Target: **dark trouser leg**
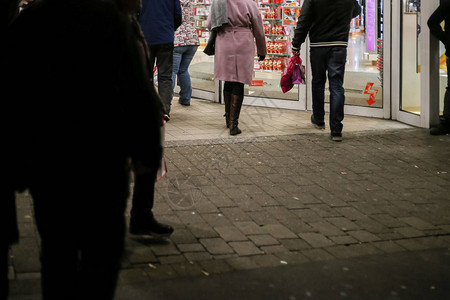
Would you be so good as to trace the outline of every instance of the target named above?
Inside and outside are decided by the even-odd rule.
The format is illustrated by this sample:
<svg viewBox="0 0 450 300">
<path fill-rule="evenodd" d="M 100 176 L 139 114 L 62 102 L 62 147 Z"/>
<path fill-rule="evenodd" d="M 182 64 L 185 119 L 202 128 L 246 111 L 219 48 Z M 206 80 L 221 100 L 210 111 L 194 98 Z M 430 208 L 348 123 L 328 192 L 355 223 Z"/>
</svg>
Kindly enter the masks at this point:
<svg viewBox="0 0 450 300">
<path fill-rule="evenodd" d="M 157 222 L 152 212 L 154 201 L 155 180 L 157 175 L 157 168 L 146 173 L 136 175 L 135 178 L 134 190 L 132 200 L 132 208 L 130 214 L 131 215 L 130 222 L 130 233 L 137 234 L 152 235 L 156 237 L 166 237 L 173 233 L 173 228 L 169 225 Z"/>
<path fill-rule="evenodd" d="M 167 113 L 170 113 L 170 109 L 172 100 L 173 92 L 172 72 L 173 64 L 173 43 L 158 45 L 158 50 L 156 56 L 156 63 L 158 72 L 158 91 L 163 102 L 163 104 Z"/>
<path fill-rule="evenodd" d="M 347 49 L 346 47 L 331 47 L 329 54 L 328 65 L 328 76 L 330 92 L 330 128 L 332 133 L 341 133 L 343 126 L 342 121 L 344 117 L 345 91 L 343 87 Z"/>
<path fill-rule="evenodd" d="M 15 199 L 15 192 L 13 188 L 4 183 L 5 187 L 1 186 L 0 201 L 0 229 L 1 233 L 0 248 L 0 299 L 7 299 L 9 293 L 8 270 L 8 261 L 10 245 L 18 241 L 18 234 Z"/>
<path fill-rule="evenodd" d="M 450 133 L 450 94 L 449 87 L 450 83 L 450 79 L 447 75 L 447 84 L 446 91 L 444 97 L 444 102 L 443 115 L 440 119 L 440 122 L 438 126 L 430 129 L 430 134 L 433 135 L 444 135 L 448 133 Z M 447 67 L 449 66 L 450 62 L 450 60 L 448 56 L 447 58 Z"/>
<path fill-rule="evenodd" d="M 124 217 L 128 186 L 127 173 L 123 171 L 115 175 L 105 166 L 103 175 L 93 178 L 86 175 L 66 176 L 67 180 L 59 180 L 59 182 L 49 184 L 44 181 L 30 187 L 30 192 L 33 197 L 37 227 L 41 237 L 42 288 L 44 299 L 61 299 L 61 295 L 66 299 L 82 299 L 91 297 L 95 299 L 113 299 L 124 243 L 125 221 Z"/>
<path fill-rule="evenodd" d="M 313 47 L 310 49 L 310 53 L 312 76 L 312 88 L 313 110 L 313 115 L 316 122 L 320 123 L 324 122 L 325 110 L 324 111 L 325 89 L 326 77 L 328 54 L 329 47 Z"/>
<path fill-rule="evenodd" d="M 140 220 L 145 220 L 152 216 L 152 210 L 154 203 L 154 198 L 155 182 L 157 174 L 158 169 L 153 169 L 145 173 L 139 174 L 135 174 L 134 186 L 132 200 L 132 208 L 130 213 L 132 222 L 140 222 Z"/>
</svg>

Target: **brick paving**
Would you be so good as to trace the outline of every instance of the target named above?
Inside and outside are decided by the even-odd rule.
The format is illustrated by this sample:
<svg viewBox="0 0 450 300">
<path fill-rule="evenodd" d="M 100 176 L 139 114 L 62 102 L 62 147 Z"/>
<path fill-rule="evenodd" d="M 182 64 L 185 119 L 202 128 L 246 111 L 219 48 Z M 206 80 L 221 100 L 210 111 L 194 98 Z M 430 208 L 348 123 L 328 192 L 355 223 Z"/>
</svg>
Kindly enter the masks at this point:
<svg viewBox="0 0 450 300">
<path fill-rule="evenodd" d="M 243 270 L 397 252 L 450 247 L 450 136 L 429 137 L 428 130 L 413 128 L 345 133 L 343 143 L 330 142 L 328 133 L 313 133 L 259 137 L 214 138 L 193 140 L 173 140 L 166 143 L 165 155 L 169 170 L 166 178 L 157 183 L 154 213 L 160 221 L 169 223 L 176 229 L 169 239 L 156 239 L 130 235 L 126 236 L 126 251 L 119 284 L 137 283 L 158 280 L 200 276 Z M 12 295 L 39 294 L 39 240 L 34 225 L 31 198 L 26 194 L 20 194 L 17 201 L 20 232 L 20 243 L 11 247 L 10 272 Z"/>
</svg>

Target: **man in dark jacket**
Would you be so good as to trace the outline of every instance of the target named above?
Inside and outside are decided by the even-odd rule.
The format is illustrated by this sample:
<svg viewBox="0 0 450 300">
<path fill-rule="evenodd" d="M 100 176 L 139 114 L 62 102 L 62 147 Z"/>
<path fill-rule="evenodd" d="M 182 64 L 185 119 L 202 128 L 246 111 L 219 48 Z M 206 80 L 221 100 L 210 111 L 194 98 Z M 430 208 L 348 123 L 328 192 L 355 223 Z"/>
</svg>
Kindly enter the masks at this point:
<svg viewBox="0 0 450 300">
<path fill-rule="evenodd" d="M 308 33 L 310 40 L 310 54 L 312 73 L 313 114 L 310 121 L 318 128 L 325 129 L 324 114 L 324 92 L 326 80 L 326 73 L 328 72 L 330 95 L 330 120 L 331 138 L 335 141 L 342 141 L 342 122 L 344 115 L 345 92 L 343 85 L 347 52 L 347 46 L 351 19 L 359 15 L 362 9 L 355 0 L 305 0 L 302 6 L 295 33 L 292 43 L 293 55 L 299 55 L 300 47 L 304 42 Z"/>
<path fill-rule="evenodd" d="M 179 0 L 142 0 L 142 10 L 138 14 L 138 18 L 149 48 L 150 54 L 150 64 L 154 65 L 156 60 L 158 83 L 158 90 L 164 105 L 166 121 L 170 118 L 170 111 L 173 93 L 172 74 L 173 59 L 174 37 L 175 30 L 182 24 L 182 15 L 181 6 Z"/>
<path fill-rule="evenodd" d="M 446 49 L 447 65 L 447 75 L 448 73 L 448 69 L 450 62 L 449 58 L 450 52 L 450 0 L 441 0 L 440 5 L 433 13 L 428 20 L 428 26 L 432 34 L 440 40 L 444 45 Z M 431 129 L 430 132 L 431 135 L 442 135 L 450 133 L 450 94 L 449 90 L 450 80 L 448 76 L 447 77 L 447 86 L 444 98 L 444 106 L 443 115 L 440 119 L 440 124 L 436 127 Z M 441 23 L 445 20 L 445 28 L 442 30 Z"/>
</svg>

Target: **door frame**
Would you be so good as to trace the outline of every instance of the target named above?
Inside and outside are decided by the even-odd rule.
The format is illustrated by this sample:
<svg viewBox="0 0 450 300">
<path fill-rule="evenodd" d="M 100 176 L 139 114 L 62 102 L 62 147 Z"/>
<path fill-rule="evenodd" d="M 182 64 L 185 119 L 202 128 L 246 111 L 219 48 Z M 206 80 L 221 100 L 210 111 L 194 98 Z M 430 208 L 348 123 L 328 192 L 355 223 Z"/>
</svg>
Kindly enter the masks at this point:
<svg viewBox="0 0 450 300">
<path fill-rule="evenodd" d="M 439 110 L 439 88 L 438 71 L 439 65 L 436 61 L 438 54 L 438 44 L 431 34 L 427 25 L 427 20 L 434 10 L 439 4 L 439 0 L 431 0 L 421 1 L 420 40 L 421 77 L 420 80 L 420 100 L 421 110 L 420 115 L 415 114 L 401 110 L 402 90 L 402 59 L 401 55 L 402 47 L 402 0 L 393 0 L 392 5 L 392 76 L 392 119 L 415 126 L 425 128 L 429 128 L 431 124 L 435 124 L 438 122 Z"/>
</svg>

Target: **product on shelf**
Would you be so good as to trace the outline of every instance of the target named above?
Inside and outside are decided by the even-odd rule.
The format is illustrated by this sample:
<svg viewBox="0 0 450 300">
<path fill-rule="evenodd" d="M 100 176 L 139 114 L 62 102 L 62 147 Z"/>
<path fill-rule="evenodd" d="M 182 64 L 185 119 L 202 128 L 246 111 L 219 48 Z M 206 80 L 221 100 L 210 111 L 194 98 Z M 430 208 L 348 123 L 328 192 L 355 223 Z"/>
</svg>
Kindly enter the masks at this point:
<svg viewBox="0 0 450 300">
<path fill-rule="evenodd" d="M 280 72 L 283 70 L 286 61 L 290 55 L 290 47 L 293 36 L 293 32 L 292 28 L 294 28 L 295 24 L 285 24 L 283 13 L 287 11 L 285 9 L 289 7 L 289 13 L 294 6 L 297 10 L 298 2 L 293 1 L 275 0 L 260 0 L 259 2 L 264 24 L 264 30 L 266 38 L 267 55 L 265 60 L 260 62 L 255 62 L 255 70 L 275 72 Z"/>
<path fill-rule="evenodd" d="M 209 38 L 209 31 L 206 27 L 206 23 L 207 17 L 209 13 L 211 1 L 209 0 L 195 0 L 194 5 L 195 25 L 197 29 L 197 33 L 199 37 L 200 43 L 201 46 L 205 46 Z"/>
<path fill-rule="evenodd" d="M 255 69 L 266 71 L 277 71 L 281 72 L 286 65 L 288 58 L 269 58 L 262 61 L 257 65 L 255 63 Z"/>
</svg>

